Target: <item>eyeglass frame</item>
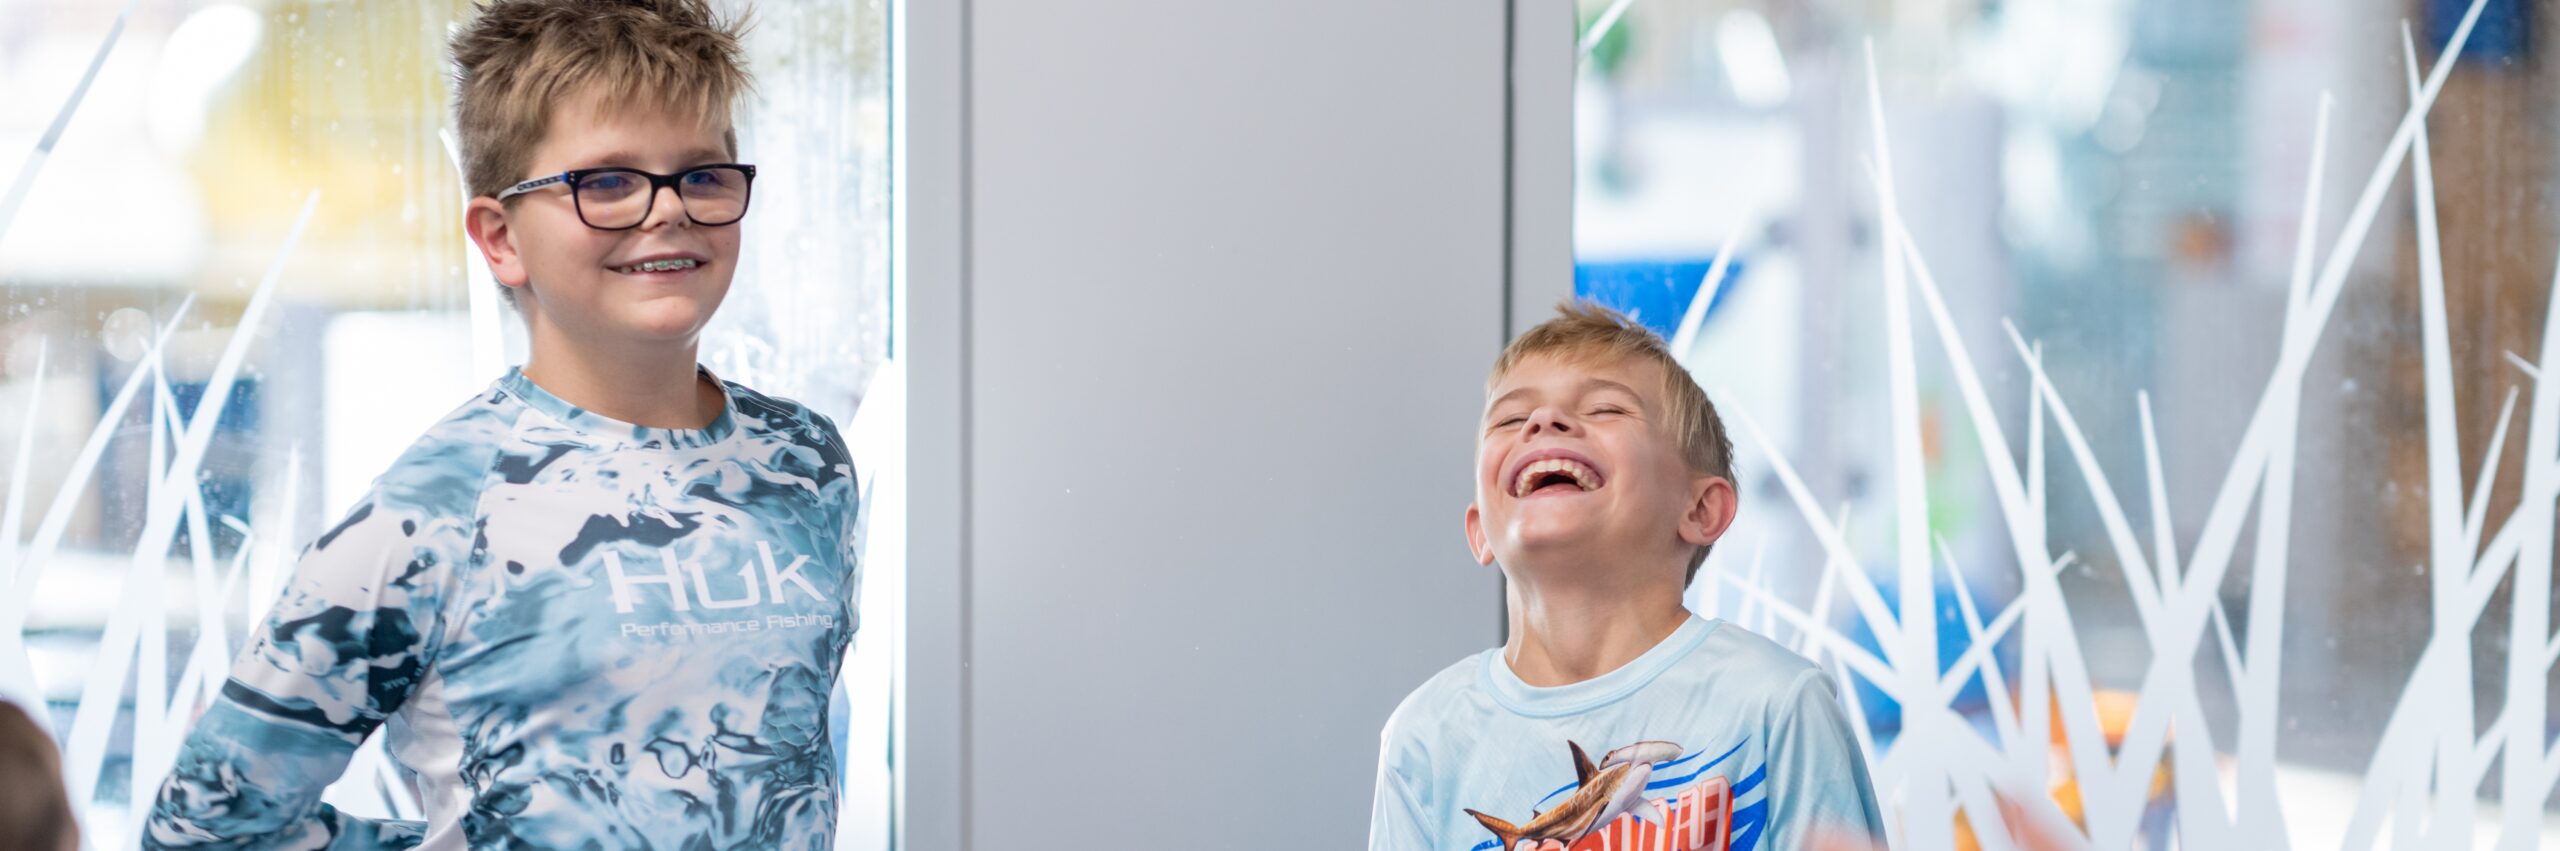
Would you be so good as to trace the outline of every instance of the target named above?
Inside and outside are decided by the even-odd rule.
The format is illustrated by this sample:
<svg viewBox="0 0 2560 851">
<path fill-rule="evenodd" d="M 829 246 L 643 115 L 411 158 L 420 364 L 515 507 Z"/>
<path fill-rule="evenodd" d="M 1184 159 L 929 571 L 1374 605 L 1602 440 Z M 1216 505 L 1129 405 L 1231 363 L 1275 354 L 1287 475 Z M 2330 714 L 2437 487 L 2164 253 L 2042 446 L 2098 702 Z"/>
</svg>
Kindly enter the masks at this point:
<svg viewBox="0 0 2560 851">
<path fill-rule="evenodd" d="M 655 198 L 661 188 L 674 188 L 687 220 L 697 225 L 711 227 L 732 225 L 744 219 L 752 200 L 752 186 L 757 173 L 757 166 L 741 163 L 713 163 L 691 167 L 670 176 L 628 167 L 602 167 L 570 170 L 549 176 L 521 182 L 496 194 L 493 199 L 502 202 L 553 185 L 563 185 L 570 189 L 573 206 L 582 224 L 596 230 L 615 231 L 635 229 L 646 223 L 654 210 Z M 577 190 L 580 182 L 588 177 L 609 172 L 631 174 L 646 178 L 650 184 L 647 194 L 648 200 L 636 222 L 619 227 L 596 226 L 586 218 Z M 684 176 L 700 171 L 723 168 L 740 170 L 746 178 L 746 189 L 737 218 L 716 224 L 705 222 L 693 215 L 679 182 Z"/>
</svg>

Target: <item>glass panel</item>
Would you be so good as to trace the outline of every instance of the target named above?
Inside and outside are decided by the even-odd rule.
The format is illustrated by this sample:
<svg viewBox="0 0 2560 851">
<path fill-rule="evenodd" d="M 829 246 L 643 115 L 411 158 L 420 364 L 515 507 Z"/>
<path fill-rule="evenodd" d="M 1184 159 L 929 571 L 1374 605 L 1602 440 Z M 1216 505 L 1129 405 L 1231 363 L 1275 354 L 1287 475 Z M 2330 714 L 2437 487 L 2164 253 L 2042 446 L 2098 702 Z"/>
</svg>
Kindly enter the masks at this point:
<svg viewBox="0 0 2560 851">
<path fill-rule="evenodd" d="M 463 194 L 451 153 L 446 36 L 472 6 L 437 0 L 117 3 L 0 0 L 0 152 L 0 327 L 0 696 L 35 705 L 64 748 L 67 779 L 93 847 L 133 847 L 140 814 L 191 723 L 290 570 L 298 550 L 344 511 L 420 431 L 523 357 L 522 333 L 460 229 Z M 897 482 L 873 474 L 903 453 L 889 294 L 888 7 L 880 0 L 762 5 L 747 43 L 758 86 L 739 116 L 741 159 L 761 167 L 739 278 L 704 342 L 703 361 L 724 377 L 807 403 L 844 427 L 865 477 L 866 508 L 899 518 Z M 862 636 L 845 668 L 833 725 L 844 762 L 840 848 L 888 847 L 890 674 L 903 553 L 874 546 L 866 561 Z M 355 814 L 419 816 L 374 743 L 327 798 Z"/>
<path fill-rule="evenodd" d="M 1575 119 L 1577 291 L 1626 308 L 1667 335 L 1721 408 L 1736 440 L 1743 518 L 1691 590 L 1691 604 L 1782 640 L 1834 671 L 1858 720 L 1899 849 L 1992 848 L 2015 831 L 2049 830 L 2105 848 L 2560 847 L 2552 561 L 2560 400 L 2537 385 L 2560 351 L 2552 310 L 2560 125 L 2551 122 L 2560 14 L 2524 0 L 1926 0 L 1782 3 L 1759 0 L 1585 0 Z"/>
</svg>

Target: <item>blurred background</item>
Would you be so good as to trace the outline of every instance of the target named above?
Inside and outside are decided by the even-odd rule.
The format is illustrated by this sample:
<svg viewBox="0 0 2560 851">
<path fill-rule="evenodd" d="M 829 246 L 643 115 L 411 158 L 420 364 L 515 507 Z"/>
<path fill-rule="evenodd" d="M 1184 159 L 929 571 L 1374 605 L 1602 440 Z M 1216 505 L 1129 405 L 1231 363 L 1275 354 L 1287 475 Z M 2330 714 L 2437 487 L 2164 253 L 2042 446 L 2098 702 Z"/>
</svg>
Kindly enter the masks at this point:
<svg viewBox="0 0 2560 851">
<path fill-rule="evenodd" d="M 523 357 L 522 330 L 462 232 L 445 38 L 471 10 L 467 2 L 0 1 L 0 285 L 0 683 L 0 693 L 38 707 L 60 740 L 91 848 L 124 848 L 186 729 L 311 536 L 328 527 L 419 432 Z M 748 42 L 757 88 L 740 113 L 741 158 L 763 169 L 737 284 L 704 343 L 704 362 L 724 377 L 799 400 L 849 425 L 876 519 L 880 514 L 880 469 L 902 459 L 891 343 L 888 7 L 877 0 L 761 6 Z M 866 568 L 865 627 L 836 706 L 848 788 L 844 848 L 887 846 L 889 692 L 902 561 L 893 535 L 875 535 Z M 359 814 L 418 816 L 372 744 L 330 798 Z"/>
<path fill-rule="evenodd" d="M 1739 618 L 1835 665 L 1871 731 L 1880 789 L 1902 813 L 1905 847 L 1971 846 L 1984 784 L 2042 785 L 2099 847 L 2537 847 L 2560 842 L 2552 780 L 2552 670 L 2549 496 L 2528 496 L 2528 453 L 2556 259 L 2552 199 L 2560 139 L 2550 47 L 2560 35 L 2560 5 L 2511 0 L 2054 0 L 1857 2 L 1726 0 L 1583 0 L 1574 102 L 1575 289 L 1630 309 L 1670 337 L 1737 426 L 1744 518 L 1692 591 L 1694 607 Z M 2394 139 L 2414 101 L 2404 24 L 2420 77 L 2451 62 L 2418 141 Z M 1863 655 L 1944 692 L 1924 698 L 1835 660 Z M 2072 749 L 2074 715 L 2109 748 Z M 1878 610 L 1852 604 L 1858 585 L 1875 587 Z M 2051 560 L 2051 597 L 2028 576 Z"/>
</svg>

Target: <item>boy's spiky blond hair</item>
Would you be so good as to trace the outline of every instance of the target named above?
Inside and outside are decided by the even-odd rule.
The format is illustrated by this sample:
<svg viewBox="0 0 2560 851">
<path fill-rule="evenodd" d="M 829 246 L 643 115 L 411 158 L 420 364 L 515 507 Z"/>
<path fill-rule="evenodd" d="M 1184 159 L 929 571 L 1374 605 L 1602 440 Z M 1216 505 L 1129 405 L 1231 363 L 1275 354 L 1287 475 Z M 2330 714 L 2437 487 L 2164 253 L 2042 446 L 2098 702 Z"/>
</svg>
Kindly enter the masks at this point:
<svg viewBox="0 0 2560 851">
<path fill-rule="evenodd" d="M 1573 363 L 1612 363 L 1630 359 L 1658 364 L 1665 378 L 1661 394 L 1667 410 L 1660 423 L 1677 443 L 1691 471 L 1732 480 L 1732 444 L 1712 402 L 1673 355 L 1660 335 L 1618 311 L 1585 299 L 1571 299 L 1557 305 L 1557 315 L 1515 338 L 1500 354 L 1487 380 L 1487 398 L 1510 371 L 1532 356 L 1547 356 Z M 1702 546 L 1690 561 L 1684 582 L 1692 581 L 1711 548 Z"/>
<path fill-rule="evenodd" d="M 742 47 L 742 23 L 721 17 L 706 0 L 498 0 L 482 7 L 477 17 L 452 37 L 460 152 L 466 185 L 473 197 L 492 196 L 529 177 L 529 159 L 550 128 L 549 116 L 573 98 L 595 96 L 606 109 L 644 104 L 691 112 L 722 128 L 729 153 L 736 154 L 735 134 L 728 127 L 732 103 L 752 86 Z"/>
</svg>

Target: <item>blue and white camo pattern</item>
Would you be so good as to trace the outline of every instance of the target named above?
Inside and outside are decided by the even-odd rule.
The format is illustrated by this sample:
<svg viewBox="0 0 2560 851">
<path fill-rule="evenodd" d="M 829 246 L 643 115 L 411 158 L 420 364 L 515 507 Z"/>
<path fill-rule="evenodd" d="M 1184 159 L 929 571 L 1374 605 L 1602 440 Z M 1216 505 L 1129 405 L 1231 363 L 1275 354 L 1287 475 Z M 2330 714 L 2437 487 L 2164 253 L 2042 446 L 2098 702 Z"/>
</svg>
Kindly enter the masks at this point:
<svg viewBox="0 0 2560 851">
<path fill-rule="evenodd" d="M 426 432 L 339 525 L 310 545 L 270 617 L 194 730 L 151 810 L 142 839 L 146 848 L 829 848 L 838 791 L 827 704 L 856 621 L 856 476 L 833 423 L 797 404 L 724 383 L 730 404 L 706 429 L 653 429 L 617 422 L 574 407 L 513 372 Z M 377 726 L 428 814 L 425 823 L 358 819 L 319 802 L 357 747 Z"/>
</svg>

